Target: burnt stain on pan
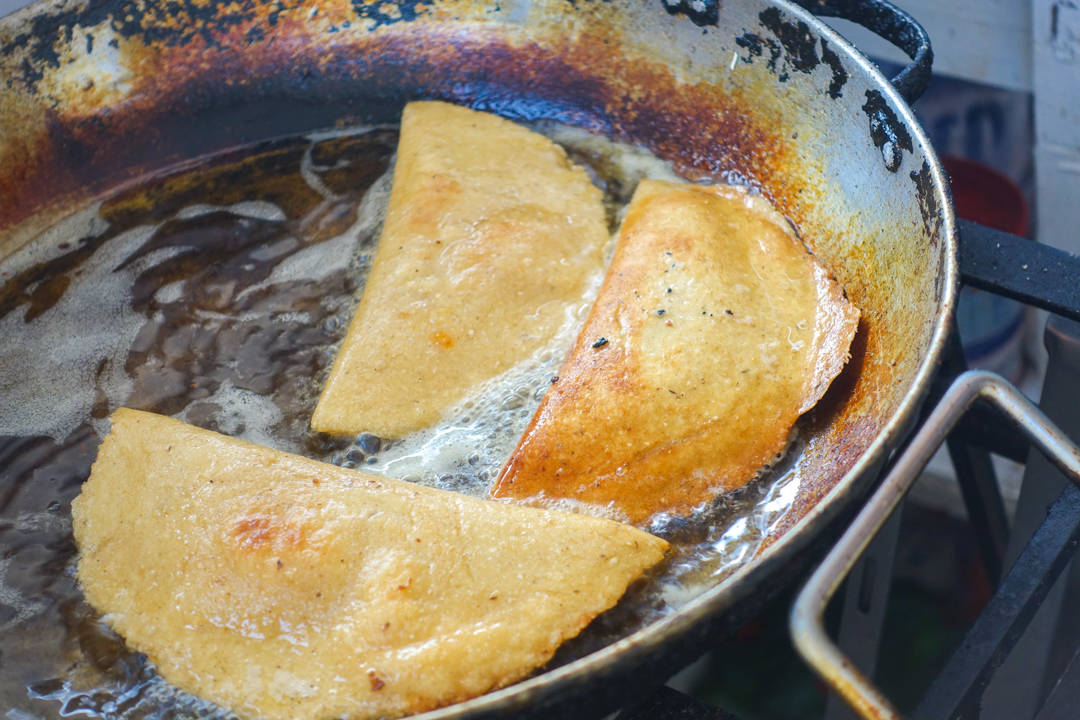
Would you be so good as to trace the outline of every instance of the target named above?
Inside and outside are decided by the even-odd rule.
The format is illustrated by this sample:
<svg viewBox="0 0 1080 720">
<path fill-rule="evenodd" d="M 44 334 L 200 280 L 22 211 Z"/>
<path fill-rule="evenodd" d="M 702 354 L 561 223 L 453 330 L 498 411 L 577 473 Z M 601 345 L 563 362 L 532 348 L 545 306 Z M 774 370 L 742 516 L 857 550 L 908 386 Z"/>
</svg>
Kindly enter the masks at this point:
<svg viewBox="0 0 1080 720">
<path fill-rule="evenodd" d="M 778 81 L 786 83 L 792 71 L 810 75 L 820 64 L 825 64 L 833 73 L 827 92 L 829 97 L 835 100 L 842 96 L 842 90 L 849 76 L 838 55 L 829 46 L 824 38 L 820 39 L 822 55 L 818 55 L 818 40 L 805 22 L 784 20 L 784 16 L 778 8 L 768 8 L 759 14 L 760 23 L 771 33 L 772 37 L 767 37 L 748 31 L 735 38 L 736 44 L 748 51 L 749 55 L 746 60 L 764 56 L 766 50 L 769 54 L 767 65 L 777 76 Z"/>
<path fill-rule="evenodd" d="M 843 66 L 842 62 L 838 54 L 829 47 L 827 40 L 823 38 L 821 40 L 821 61 L 831 68 L 833 75 L 828 90 L 829 97 L 835 100 L 842 97 L 842 88 L 849 78 L 849 74 Z"/>
<path fill-rule="evenodd" d="M 88 4 L 78 10 L 66 10 L 51 14 L 39 14 L 30 19 L 27 30 L 17 35 L 2 48 L 4 53 L 16 48 L 25 48 L 29 51 L 22 64 L 24 83 L 34 84 L 42 80 L 44 67 L 60 67 L 62 59 L 56 47 L 56 41 L 71 41 L 77 29 L 84 33 L 88 54 L 94 50 L 95 34 L 87 28 L 108 28 L 119 38 L 137 37 L 148 45 L 159 43 L 171 46 L 187 45 L 197 38 L 210 45 L 222 48 L 220 38 L 229 34 L 232 28 L 250 23 L 257 17 L 256 6 L 272 6 L 281 4 L 270 0 L 263 0 L 217 7 L 185 0 L 173 0 L 167 3 L 143 5 L 127 0 L 105 0 Z"/>
<path fill-rule="evenodd" d="M 408 22 L 416 19 L 433 8 L 432 0 L 406 0 L 393 3 L 374 3 L 361 0 L 352 0 L 352 6 L 359 19 L 368 19 L 374 21 L 376 27 L 404 21 Z M 344 27 L 348 28 L 351 23 L 345 20 Z"/>
<path fill-rule="evenodd" d="M 746 32 L 735 38 L 736 44 L 748 51 L 748 56 L 743 58 L 743 62 L 752 62 L 754 58 L 763 57 L 766 50 L 770 53 L 766 64 L 772 72 L 777 72 L 777 64 L 782 52 L 779 43 L 774 40 L 762 37 L 756 33 Z"/>
<path fill-rule="evenodd" d="M 720 0 L 663 0 L 664 9 L 671 15 L 685 15 L 691 22 L 700 27 L 718 25 Z"/>
<path fill-rule="evenodd" d="M 793 70 L 808 74 L 821 62 L 817 54 L 816 45 L 817 39 L 811 34 L 808 26 L 803 22 L 785 22 L 779 8 L 769 8 L 759 13 L 759 18 L 763 25 L 772 32 L 784 49 L 786 63 Z M 781 81 L 786 78 L 781 73 Z"/>
<path fill-rule="evenodd" d="M 649 147 L 689 175 L 742 182 L 760 190 L 797 222 L 800 214 L 795 171 L 783 180 L 786 149 L 771 121 L 755 116 L 754 103 L 706 83 L 681 83 L 663 63 L 643 57 L 632 62 L 613 62 L 623 54 L 617 32 L 587 26 L 578 36 L 552 37 L 542 44 L 507 38 L 498 28 L 417 20 L 389 24 L 357 15 L 347 3 L 280 10 L 275 3 L 243 5 L 243 11 L 189 9 L 190 17 L 173 19 L 156 10 L 137 11 L 125 2 L 32 21 L 33 41 L 23 33 L 0 48 L 21 42 L 23 62 L 34 66 L 15 80 L 34 88 L 28 98 L 47 96 L 57 77 L 73 64 L 70 37 L 86 48 L 80 29 L 97 22 L 111 29 L 94 31 L 93 53 L 103 48 L 106 33 L 119 43 L 118 62 L 136 68 L 121 96 L 103 98 L 70 91 L 45 108 L 42 102 L 7 126 L 18 128 L 0 142 L 0 161 L 12 170 L 0 176 L 0 196 L 11 198 L 0 206 L 0 232 L 35 214 L 80 197 L 91 197 L 177 163 L 239 145 L 346 123 L 394 123 L 402 106 L 411 99 L 439 98 L 520 119 L 546 118 L 580 126 Z M 350 33 L 326 34 L 348 20 L 356 25 Z M 0 107 L 0 121 L 12 113 Z M 427 6 L 411 5 L 418 14 Z"/>
<path fill-rule="evenodd" d="M 931 243 L 935 245 L 939 242 L 943 221 L 929 164 L 924 159 L 921 169 L 910 173 L 910 178 L 914 183 L 925 232 Z"/>
<path fill-rule="evenodd" d="M 866 91 L 866 102 L 861 108 L 868 117 L 871 140 L 881 153 L 886 169 L 894 173 L 899 170 L 903 157 L 903 151 L 913 152 L 912 139 L 904 123 L 890 106 L 880 91 L 873 89 Z"/>
</svg>

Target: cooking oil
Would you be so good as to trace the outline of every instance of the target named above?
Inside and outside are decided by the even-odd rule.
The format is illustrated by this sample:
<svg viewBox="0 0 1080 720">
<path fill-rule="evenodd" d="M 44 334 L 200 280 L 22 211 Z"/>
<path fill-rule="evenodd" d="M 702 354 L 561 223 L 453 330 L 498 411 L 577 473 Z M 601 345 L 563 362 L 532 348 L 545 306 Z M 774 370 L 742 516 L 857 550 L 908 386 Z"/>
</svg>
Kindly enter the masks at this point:
<svg viewBox="0 0 1080 720">
<path fill-rule="evenodd" d="M 335 438 L 310 431 L 309 418 L 370 266 L 389 194 L 398 131 L 392 127 L 361 127 L 263 143 L 163 174 L 81 209 L 0 264 L 0 524 L 0 704 L 32 716 L 126 718 L 229 717 L 228 713 L 172 688 L 113 634 L 81 596 L 74 575 L 76 551 L 71 535 L 70 502 L 87 476 L 111 411 L 126 406 L 171 415 L 205 428 L 317 459 L 476 496 L 485 496 L 570 348 L 602 277 L 569 313 L 551 345 L 492 381 L 450 411 L 438 425 L 397 441 L 375 437 Z M 788 466 L 779 466 L 762 479 L 704 509 L 694 518 L 657 517 L 649 528 L 675 544 L 671 558 L 610 611 L 560 650 L 551 665 L 563 664 L 616 640 L 689 602 L 749 559 L 786 508 L 798 479 Z M 533 127 L 561 144 L 601 188 L 612 232 L 641 177 L 676 179 L 670 166 L 644 151 L 560 125 L 541 123 Z"/>
</svg>

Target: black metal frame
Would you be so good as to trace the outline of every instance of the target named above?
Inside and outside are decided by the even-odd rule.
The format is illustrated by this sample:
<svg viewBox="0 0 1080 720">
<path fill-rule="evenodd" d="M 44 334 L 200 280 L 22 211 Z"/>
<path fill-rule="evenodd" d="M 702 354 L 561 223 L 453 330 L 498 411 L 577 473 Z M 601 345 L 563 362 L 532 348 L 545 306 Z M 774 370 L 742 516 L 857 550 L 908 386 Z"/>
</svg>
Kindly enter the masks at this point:
<svg viewBox="0 0 1080 720">
<path fill-rule="evenodd" d="M 1059 479 L 1064 488 L 1001 582 L 997 584 L 1008 534 L 1002 503 L 988 454 L 997 447 L 969 432 L 962 437 L 950 437 L 949 447 L 968 513 L 977 536 L 987 574 L 998 587 L 995 594 L 923 698 L 914 714 L 916 718 L 978 718 L 983 693 L 1076 551 L 1080 538 L 1080 487 Z M 975 287 L 995 292 L 1065 316 L 1049 318 L 1046 330 L 1048 357 L 1047 377 L 1040 407 L 1063 430 L 1074 437 L 1080 436 L 1080 407 L 1070 400 L 1080 392 L 1080 323 L 1065 318 L 1080 318 L 1080 258 L 1044 245 L 967 222 L 961 222 L 960 264 L 963 281 Z M 1040 458 L 1031 458 L 1024 482 L 1032 482 L 1032 473 L 1059 473 Z M 957 345 L 943 375 L 950 375 L 962 361 Z"/>
</svg>

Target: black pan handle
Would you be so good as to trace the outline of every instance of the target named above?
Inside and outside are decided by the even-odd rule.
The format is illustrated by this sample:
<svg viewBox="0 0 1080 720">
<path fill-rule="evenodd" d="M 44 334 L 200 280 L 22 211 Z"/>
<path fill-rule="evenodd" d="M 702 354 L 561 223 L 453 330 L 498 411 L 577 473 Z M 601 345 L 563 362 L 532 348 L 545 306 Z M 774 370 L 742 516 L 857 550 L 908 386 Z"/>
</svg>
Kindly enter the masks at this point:
<svg viewBox="0 0 1080 720">
<path fill-rule="evenodd" d="M 962 282 L 968 285 L 993 292 L 1080 322 L 1080 257 L 1054 247 L 964 220 L 959 219 L 959 263 Z"/>
<path fill-rule="evenodd" d="M 798 4 L 818 16 L 836 17 L 853 22 L 873 32 L 905 52 L 912 61 L 890 80 L 902 97 L 910 104 L 921 96 L 929 83 L 933 54 L 928 33 L 912 16 L 887 0 L 793 0 Z"/>
</svg>

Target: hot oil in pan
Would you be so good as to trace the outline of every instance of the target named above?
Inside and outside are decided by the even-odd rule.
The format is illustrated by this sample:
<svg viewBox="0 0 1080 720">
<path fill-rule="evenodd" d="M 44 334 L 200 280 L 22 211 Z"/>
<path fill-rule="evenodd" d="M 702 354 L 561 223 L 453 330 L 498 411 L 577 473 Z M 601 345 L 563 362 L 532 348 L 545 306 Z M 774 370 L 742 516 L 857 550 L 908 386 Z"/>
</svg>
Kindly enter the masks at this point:
<svg viewBox="0 0 1080 720">
<path fill-rule="evenodd" d="M 0 397 L 0 692 L 0 705 L 47 717 L 208 717 L 219 711 L 172 688 L 108 629 L 82 598 L 74 579 L 75 549 L 71 536 L 70 503 L 88 473 L 111 411 L 122 405 L 169 414 L 205 428 L 328 461 L 483 497 L 527 423 L 589 308 L 586 300 L 571 312 L 552 346 L 478 391 L 435 428 L 392 443 L 364 434 L 351 443 L 310 432 L 307 422 L 371 260 L 389 191 L 397 132 L 391 128 L 366 128 L 264 144 L 146 182 L 74 215 L 0 264 Z M 689 522 L 659 518 L 651 529 L 673 541 L 676 550 L 658 574 L 632 588 L 625 600 L 561 649 L 552 664 L 564 663 L 634 631 L 727 576 L 756 551 L 767 528 L 786 512 L 798 477 L 780 469 Z M 603 189 L 612 230 L 640 177 L 671 177 L 670 168 L 646 153 L 559 126 L 539 126 L 570 152 Z"/>
</svg>

